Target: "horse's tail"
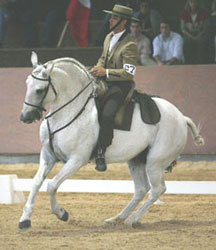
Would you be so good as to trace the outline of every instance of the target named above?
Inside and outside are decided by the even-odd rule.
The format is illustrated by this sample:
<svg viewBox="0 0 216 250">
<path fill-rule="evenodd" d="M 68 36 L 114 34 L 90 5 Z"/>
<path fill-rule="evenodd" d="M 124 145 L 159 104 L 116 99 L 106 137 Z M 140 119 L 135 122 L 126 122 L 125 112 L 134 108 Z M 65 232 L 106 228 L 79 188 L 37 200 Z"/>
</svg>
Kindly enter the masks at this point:
<svg viewBox="0 0 216 250">
<path fill-rule="evenodd" d="M 198 129 L 192 120 L 193 119 L 191 119 L 188 117 L 184 116 L 185 120 L 186 120 L 187 124 L 190 129 L 194 142 L 196 145 L 200 146 L 204 145 L 204 140 L 200 134 L 199 135 L 200 129 Z"/>
</svg>

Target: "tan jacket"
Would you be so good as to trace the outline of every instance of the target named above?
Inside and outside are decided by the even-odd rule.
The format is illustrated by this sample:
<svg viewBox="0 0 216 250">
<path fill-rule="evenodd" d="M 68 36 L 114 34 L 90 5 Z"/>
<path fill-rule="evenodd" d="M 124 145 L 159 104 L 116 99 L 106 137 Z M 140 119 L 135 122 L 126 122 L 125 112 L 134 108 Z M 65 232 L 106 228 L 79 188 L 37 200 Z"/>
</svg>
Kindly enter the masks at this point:
<svg viewBox="0 0 216 250">
<path fill-rule="evenodd" d="M 108 52 L 109 48 L 110 40 L 112 36 L 112 33 L 109 33 L 106 37 L 104 43 L 103 51 L 101 56 L 98 61 L 97 66 L 101 66 L 109 70 L 109 77 L 106 81 L 129 81 L 133 79 L 137 65 L 140 65 L 140 58 L 137 47 L 136 43 L 134 42 L 129 33 L 124 32 L 118 41 L 115 45 L 110 52 Z"/>
</svg>

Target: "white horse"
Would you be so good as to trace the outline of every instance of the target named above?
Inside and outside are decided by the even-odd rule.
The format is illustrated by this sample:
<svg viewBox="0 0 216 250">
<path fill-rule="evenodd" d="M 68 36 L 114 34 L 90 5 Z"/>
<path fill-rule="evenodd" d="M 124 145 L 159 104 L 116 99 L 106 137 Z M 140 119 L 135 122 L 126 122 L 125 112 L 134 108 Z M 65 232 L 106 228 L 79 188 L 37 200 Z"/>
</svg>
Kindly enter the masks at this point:
<svg viewBox="0 0 216 250">
<path fill-rule="evenodd" d="M 50 111 L 47 117 L 43 121 L 40 128 L 40 138 L 43 145 L 40 156 L 40 166 L 33 180 L 33 185 L 19 222 L 19 230 L 28 229 L 31 225 L 30 219 L 33 209 L 36 196 L 44 180 L 54 166 L 55 162 L 60 161 L 65 163 L 59 172 L 48 184 L 47 191 L 49 195 L 51 204 L 51 212 L 57 216 L 60 220 L 68 221 L 68 214 L 64 209 L 59 206 L 55 197 L 56 191 L 63 181 L 72 175 L 89 161 L 93 150 L 97 142 L 99 131 L 98 115 L 94 96 L 97 86 L 95 80 L 81 63 L 71 58 L 62 58 L 50 61 L 43 65 L 39 64 L 37 55 L 33 51 L 31 61 L 34 69 L 28 77 L 26 81 L 27 87 L 27 91 L 21 115 L 21 120 L 26 123 L 30 123 L 41 118 L 45 106 L 50 105 Z M 108 147 L 105 156 L 107 163 L 128 162 L 129 172 L 134 182 L 135 192 L 133 198 L 125 208 L 116 216 L 106 220 L 105 223 L 110 224 L 114 224 L 120 222 L 130 225 L 136 224 L 143 214 L 159 197 L 166 189 L 164 178 L 164 169 L 177 158 L 184 148 L 187 140 L 187 128 L 190 127 L 194 141 L 198 145 L 203 145 L 204 141 L 195 125 L 191 119 L 183 115 L 174 105 L 161 98 L 154 98 L 161 114 L 161 119 L 159 123 L 155 125 L 148 125 L 143 122 L 140 115 L 139 105 L 135 104 L 134 114 L 130 131 L 114 130 L 114 136 L 112 145 Z M 150 191 L 148 198 L 140 207 L 136 212 L 132 213 L 148 191 Z M 149 149 L 145 162 L 139 154 L 147 148 Z"/>
</svg>

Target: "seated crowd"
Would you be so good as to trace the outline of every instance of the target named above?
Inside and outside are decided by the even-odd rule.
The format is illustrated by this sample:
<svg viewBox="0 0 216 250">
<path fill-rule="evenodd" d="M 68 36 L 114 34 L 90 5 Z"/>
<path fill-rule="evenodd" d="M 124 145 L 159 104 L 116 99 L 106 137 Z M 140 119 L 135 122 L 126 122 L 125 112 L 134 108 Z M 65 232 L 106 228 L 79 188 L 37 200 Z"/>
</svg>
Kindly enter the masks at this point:
<svg viewBox="0 0 216 250">
<path fill-rule="evenodd" d="M 135 21 L 131 22 L 128 29 L 132 37 L 136 40 L 141 59 L 141 65 L 165 65 L 188 64 L 203 64 L 216 62 L 216 0 L 212 0 L 211 10 L 204 8 L 202 4 L 204 0 L 186 0 L 184 8 L 180 10 L 179 27 L 177 31 L 173 30 L 172 23 L 161 15 L 153 6 L 154 0 L 116 0 L 115 3 L 125 5 L 133 8 L 135 18 L 139 19 L 139 22 Z M 67 0 L 63 1 L 55 0 L 48 0 L 44 1 L 40 0 L 0 0 L 0 47 L 4 47 L 7 20 L 12 16 L 18 20 L 22 29 L 23 47 L 56 47 L 56 42 L 53 38 L 58 22 L 65 22 L 65 17 L 67 21 L 77 47 L 85 47 L 89 46 L 88 35 L 88 25 L 90 16 L 91 0 Z M 105 37 L 109 32 L 109 22 L 110 14 L 107 14 L 99 31 L 93 42 L 92 46 L 102 46 Z M 42 20 L 44 24 L 43 32 L 39 41 L 38 36 L 37 23 Z M 44 5 L 42 9 L 38 7 L 40 2 Z"/>
<path fill-rule="evenodd" d="M 138 13 L 135 10 L 134 15 L 141 21 L 138 23 L 132 22 L 130 26 L 130 31 L 132 36 L 135 37 L 141 57 L 141 61 L 142 65 L 166 65 L 189 64 L 203 64 L 216 62 L 215 55 L 212 59 L 212 54 L 216 55 L 216 31 L 215 27 L 216 15 L 216 0 L 212 0 L 212 8 L 210 13 L 204 8 L 202 8 L 201 1 L 197 0 L 187 0 L 185 6 L 181 12 L 180 21 L 179 19 L 180 27 L 179 32 L 174 32 L 169 21 L 165 19 L 155 10 L 151 9 L 151 0 L 141 0 Z"/>
</svg>

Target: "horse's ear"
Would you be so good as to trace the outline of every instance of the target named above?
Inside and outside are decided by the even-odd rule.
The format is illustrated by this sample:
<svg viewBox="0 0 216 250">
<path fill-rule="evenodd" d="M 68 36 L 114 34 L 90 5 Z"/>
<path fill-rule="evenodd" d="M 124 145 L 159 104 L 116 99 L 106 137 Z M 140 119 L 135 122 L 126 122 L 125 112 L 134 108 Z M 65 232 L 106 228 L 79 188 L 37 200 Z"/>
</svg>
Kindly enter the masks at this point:
<svg viewBox="0 0 216 250">
<path fill-rule="evenodd" d="M 33 51 L 32 50 L 31 61 L 33 68 L 36 68 L 38 64 L 38 58 L 37 54 Z"/>
<path fill-rule="evenodd" d="M 43 72 L 42 70 L 43 77 L 48 78 L 50 75 L 53 69 L 54 65 L 54 63 L 49 63 L 45 66 L 47 67 L 44 67 Z"/>
</svg>

